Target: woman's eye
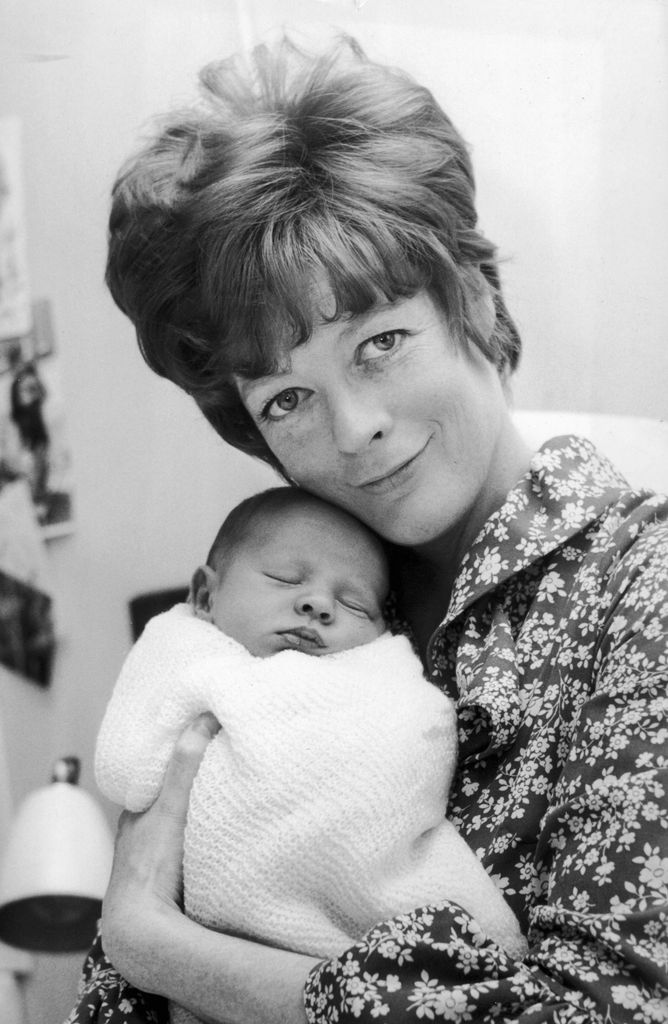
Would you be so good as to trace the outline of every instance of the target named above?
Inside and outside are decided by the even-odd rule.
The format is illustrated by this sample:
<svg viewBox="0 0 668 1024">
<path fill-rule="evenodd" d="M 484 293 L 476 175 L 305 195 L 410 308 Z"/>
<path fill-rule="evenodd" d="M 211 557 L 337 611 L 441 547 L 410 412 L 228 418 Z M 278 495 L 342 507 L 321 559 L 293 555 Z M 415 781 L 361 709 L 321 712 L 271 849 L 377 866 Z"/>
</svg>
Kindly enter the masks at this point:
<svg viewBox="0 0 668 1024">
<path fill-rule="evenodd" d="M 272 398 L 263 406 L 261 413 L 262 419 L 276 420 L 283 418 L 297 408 L 303 396 L 299 393 L 304 389 L 292 388 L 288 388 Z"/>
<path fill-rule="evenodd" d="M 390 331 L 388 332 L 382 332 L 366 340 L 359 346 L 358 353 L 358 358 L 362 361 L 370 361 L 377 359 L 390 352 L 396 347 L 404 333 L 400 331 Z"/>
</svg>

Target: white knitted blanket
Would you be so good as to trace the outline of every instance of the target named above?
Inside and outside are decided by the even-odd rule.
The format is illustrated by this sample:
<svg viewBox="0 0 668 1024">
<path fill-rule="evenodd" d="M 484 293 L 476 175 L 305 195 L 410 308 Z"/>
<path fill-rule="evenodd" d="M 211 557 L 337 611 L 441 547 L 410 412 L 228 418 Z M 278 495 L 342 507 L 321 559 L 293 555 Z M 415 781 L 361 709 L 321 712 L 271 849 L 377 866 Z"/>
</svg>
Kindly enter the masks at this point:
<svg viewBox="0 0 668 1024">
<path fill-rule="evenodd" d="M 134 811 L 146 808 L 157 795 L 177 736 L 200 711 L 211 710 L 223 726 L 207 749 L 191 794 L 184 853 L 185 911 L 206 926 L 257 938 L 270 944 L 320 956 L 338 954 L 378 922 L 418 906 L 447 899 L 467 909 L 489 935 L 517 956 L 525 949 L 515 917 L 472 851 L 445 817 L 449 788 L 456 762 L 456 717 L 452 703 L 426 680 L 406 638 L 386 634 L 367 645 L 323 658 L 288 650 L 267 659 L 256 658 L 211 625 L 196 618 L 187 604 L 153 618 L 126 660 L 107 709 L 97 743 L 95 774 L 100 788 L 108 797 Z"/>
</svg>

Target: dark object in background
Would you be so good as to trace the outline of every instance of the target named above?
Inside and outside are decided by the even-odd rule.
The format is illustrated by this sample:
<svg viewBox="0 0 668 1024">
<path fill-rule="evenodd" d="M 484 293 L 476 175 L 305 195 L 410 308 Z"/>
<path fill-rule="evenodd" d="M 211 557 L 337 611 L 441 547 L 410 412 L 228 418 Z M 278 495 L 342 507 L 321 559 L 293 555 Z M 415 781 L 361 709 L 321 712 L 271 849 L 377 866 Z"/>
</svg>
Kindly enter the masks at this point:
<svg viewBox="0 0 668 1024">
<path fill-rule="evenodd" d="M 180 587 L 145 593 L 137 596 L 129 601 L 129 609 L 133 641 L 137 640 L 149 619 L 168 610 L 176 604 L 185 602 L 189 591 L 189 587 Z"/>
<path fill-rule="evenodd" d="M 52 600 L 50 596 L 34 586 L 6 573 L 0 569 L 0 663 L 42 686 L 47 686 L 50 681 L 55 645 L 55 638 L 52 614 Z"/>
</svg>

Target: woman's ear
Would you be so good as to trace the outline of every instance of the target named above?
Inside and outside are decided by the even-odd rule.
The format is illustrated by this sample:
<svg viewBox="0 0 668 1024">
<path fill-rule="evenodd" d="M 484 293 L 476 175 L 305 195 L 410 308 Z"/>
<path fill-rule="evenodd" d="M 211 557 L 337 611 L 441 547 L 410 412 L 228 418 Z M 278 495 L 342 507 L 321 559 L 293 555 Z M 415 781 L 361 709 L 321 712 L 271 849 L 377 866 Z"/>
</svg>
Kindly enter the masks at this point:
<svg viewBox="0 0 668 1024">
<path fill-rule="evenodd" d="M 205 621 L 212 622 L 213 597 L 218 585 L 218 578 L 215 570 L 205 564 L 195 570 L 191 582 L 188 600 L 192 606 L 196 616 Z"/>
</svg>

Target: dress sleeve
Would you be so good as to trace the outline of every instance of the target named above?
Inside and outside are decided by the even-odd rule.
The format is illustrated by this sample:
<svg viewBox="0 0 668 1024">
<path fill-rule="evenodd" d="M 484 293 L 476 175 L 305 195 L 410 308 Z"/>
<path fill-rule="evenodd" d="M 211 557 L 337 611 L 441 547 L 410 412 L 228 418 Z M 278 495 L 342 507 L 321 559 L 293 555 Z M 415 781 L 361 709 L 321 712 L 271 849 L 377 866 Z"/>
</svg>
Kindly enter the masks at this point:
<svg viewBox="0 0 668 1024">
<path fill-rule="evenodd" d="M 535 855 L 540 870 L 541 888 L 529 907 L 528 955 L 519 963 L 483 937 L 467 913 L 448 903 L 420 909 L 376 926 L 362 941 L 337 958 L 322 963 L 311 972 L 304 994 L 308 1024 L 384 1021 L 389 1024 L 426 1020 L 465 1021 L 471 1024 L 557 1022 L 561 1024 L 657 1024 L 668 1020 L 668 684 L 668 539 L 664 528 L 648 528 L 619 561 L 608 581 L 607 610 L 594 654 L 594 689 L 574 722 L 559 781 L 542 822 Z M 592 657 L 591 647 L 581 656 Z"/>
<path fill-rule="evenodd" d="M 63 1024 L 169 1024 L 169 1014 L 167 1001 L 161 997 L 140 992 L 132 987 L 114 968 L 104 955 L 99 932 L 85 960 L 77 996 L 77 1003 Z"/>
</svg>

